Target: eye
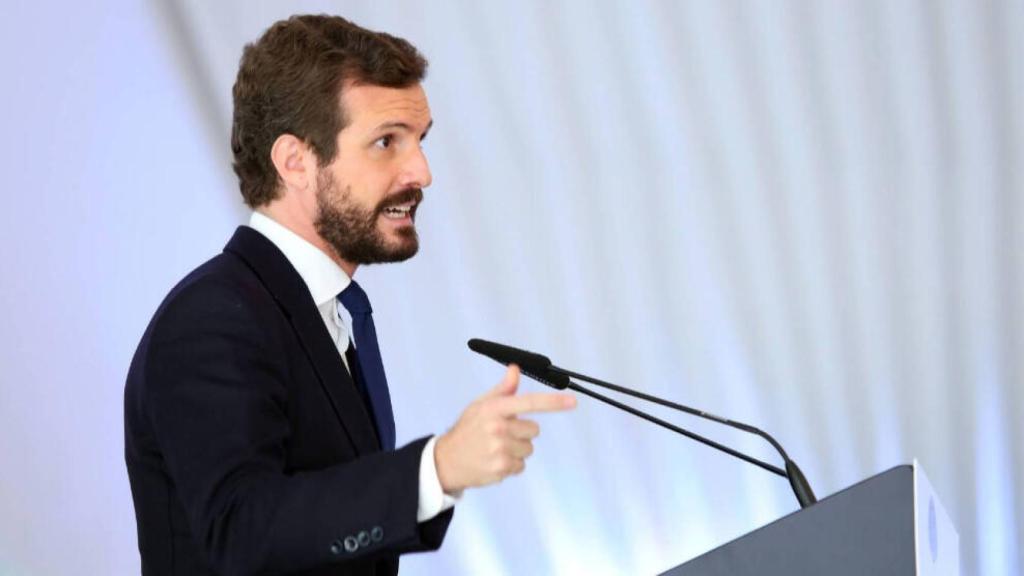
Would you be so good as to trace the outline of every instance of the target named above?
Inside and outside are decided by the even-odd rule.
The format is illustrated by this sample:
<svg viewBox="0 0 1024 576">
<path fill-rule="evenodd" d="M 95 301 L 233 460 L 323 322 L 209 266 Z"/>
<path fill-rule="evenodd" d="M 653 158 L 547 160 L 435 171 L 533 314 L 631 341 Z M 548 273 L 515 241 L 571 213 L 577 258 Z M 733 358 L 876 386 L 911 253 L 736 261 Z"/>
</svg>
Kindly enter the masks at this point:
<svg viewBox="0 0 1024 576">
<path fill-rule="evenodd" d="M 373 142 L 373 146 L 380 149 L 387 149 L 391 146 L 393 139 L 393 135 L 385 135 Z"/>
</svg>

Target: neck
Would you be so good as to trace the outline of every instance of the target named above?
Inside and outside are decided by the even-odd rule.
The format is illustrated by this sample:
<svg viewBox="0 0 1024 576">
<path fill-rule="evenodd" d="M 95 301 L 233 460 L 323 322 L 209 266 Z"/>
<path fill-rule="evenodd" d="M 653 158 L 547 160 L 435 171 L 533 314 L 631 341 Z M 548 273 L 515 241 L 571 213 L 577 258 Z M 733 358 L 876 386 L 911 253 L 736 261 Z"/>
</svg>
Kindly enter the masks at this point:
<svg viewBox="0 0 1024 576">
<path fill-rule="evenodd" d="M 353 278 L 358 265 L 340 257 L 335 249 L 331 246 L 317 233 L 314 224 L 307 218 L 303 218 L 293 210 L 289 210 L 281 204 L 273 203 L 274 204 L 258 207 L 257 211 L 290 230 L 323 252 L 345 272 L 349 278 Z"/>
</svg>

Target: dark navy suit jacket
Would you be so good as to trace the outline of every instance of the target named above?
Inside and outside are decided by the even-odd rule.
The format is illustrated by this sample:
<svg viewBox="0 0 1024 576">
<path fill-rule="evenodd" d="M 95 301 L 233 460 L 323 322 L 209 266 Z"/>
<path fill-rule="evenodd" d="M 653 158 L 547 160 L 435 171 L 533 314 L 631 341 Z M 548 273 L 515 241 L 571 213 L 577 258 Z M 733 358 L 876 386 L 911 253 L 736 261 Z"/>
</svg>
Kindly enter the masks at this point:
<svg viewBox="0 0 1024 576">
<path fill-rule="evenodd" d="M 125 389 L 125 441 L 126 459 L 136 515 L 143 574 L 277 574 L 281 573 L 387 575 L 398 572 L 398 554 L 439 548 L 453 511 L 417 524 L 420 457 L 427 437 L 386 453 L 381 451 L 370 412 L 349 375 L 303 280 L 276 246 L 253 229 L 241 226 L 221 253 L 191 273 L 171 291 L 152 319 L 133 358 Z"/>
</svg>

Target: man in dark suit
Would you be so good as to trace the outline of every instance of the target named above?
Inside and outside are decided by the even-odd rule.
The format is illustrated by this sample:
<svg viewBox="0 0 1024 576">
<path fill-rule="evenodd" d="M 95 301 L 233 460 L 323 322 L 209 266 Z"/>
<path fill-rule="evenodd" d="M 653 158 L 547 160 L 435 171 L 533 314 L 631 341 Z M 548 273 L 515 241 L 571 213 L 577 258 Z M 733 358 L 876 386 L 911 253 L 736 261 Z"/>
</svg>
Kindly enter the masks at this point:
<svg viewBox="0 0 1024 576">
<path fill-rule="evenodd" d="M 427 63 L 408 41 L 366 30 L 337 17 L 305 16 L 278 22 L 244 51 L 234 91 L 233 152 L 243 198 L 254 211 L 248 225 L 239 228 L 221 253 L 192 272 L 173 289 L 156 312 L 133 358 L 125 389 L 126 460 L 135 504 L 143 574 L 396 574 L 401 553 L 436 549 L 442 542 L 455 502 L 465 488 L 486 485 L 523 470 L 538 424 L 517 416 L 526 412 L 564 410 L 575 405 L 572 396 L 553 394 L 515 395 L 519 372 L 512 366 L 500 384 L 469 406 L 449 432 L 395 448 L 394 420 L 368 298 L 352 278 L 359 264 L 402 261 L 417 253 L 415 212 L 432 177 L 420 144 L 433 123 L 421 84 Z"/>
</svg>

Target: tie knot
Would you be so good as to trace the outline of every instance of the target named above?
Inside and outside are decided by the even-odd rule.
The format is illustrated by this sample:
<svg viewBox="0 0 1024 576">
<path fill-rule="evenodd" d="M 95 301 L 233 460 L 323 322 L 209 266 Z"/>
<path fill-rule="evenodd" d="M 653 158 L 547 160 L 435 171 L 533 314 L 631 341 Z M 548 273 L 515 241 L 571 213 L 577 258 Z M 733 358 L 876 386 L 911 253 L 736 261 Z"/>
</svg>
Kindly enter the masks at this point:
<svg viewBox="0 0 1024 576">
<path fill-rule="evenodd" d="M 349 285 L 339 294 L 338 298 L 350 314 L 368 314 L 372 313 L 370 302 L 366 293 L 355 281 L 351 281 Z"/>
</svg>

